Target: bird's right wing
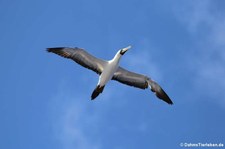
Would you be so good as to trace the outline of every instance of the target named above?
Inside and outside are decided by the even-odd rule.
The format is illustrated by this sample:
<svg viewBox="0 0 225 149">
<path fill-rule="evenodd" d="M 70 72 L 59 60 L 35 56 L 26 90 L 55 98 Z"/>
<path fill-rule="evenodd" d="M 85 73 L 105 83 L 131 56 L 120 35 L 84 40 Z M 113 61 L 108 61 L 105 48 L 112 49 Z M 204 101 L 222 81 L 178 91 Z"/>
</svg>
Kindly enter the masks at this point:
<svg viewBox="0 0 225 149">
<path fill-rule="evenodd" d="M 93 56 L 87 52 L 83 49 L 75 47 L 75 48 L 60 47 L 57 47 L 53 48 L 47 48 L 47 51 L 50 52 L 57 54 L 63 57 L 68 58 L 73 60 L 77 63 L 83 66 L 84 67 L 94 71 L 95 72 L 100 75 L 102 72 L 107 62 L 103 60 L 97 58 Z"/>
</svg>

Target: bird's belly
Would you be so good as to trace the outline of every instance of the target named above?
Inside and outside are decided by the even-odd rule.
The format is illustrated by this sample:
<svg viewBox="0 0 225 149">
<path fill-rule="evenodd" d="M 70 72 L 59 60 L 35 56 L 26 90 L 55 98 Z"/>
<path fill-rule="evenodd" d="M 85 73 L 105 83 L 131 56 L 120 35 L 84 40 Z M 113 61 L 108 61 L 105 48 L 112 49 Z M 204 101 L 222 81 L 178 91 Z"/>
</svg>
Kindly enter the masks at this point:
<svg viewBox="0 0 225 149">
<path fill-rule="evenodd" d="M 114 74 L 118 67 L 109 67 L 105 69 L 100 76 L 99 81 L 99 83 L 97 83 L 101 86 L 103 86 L 110 80 L 111 80 Z"/>
</svg>

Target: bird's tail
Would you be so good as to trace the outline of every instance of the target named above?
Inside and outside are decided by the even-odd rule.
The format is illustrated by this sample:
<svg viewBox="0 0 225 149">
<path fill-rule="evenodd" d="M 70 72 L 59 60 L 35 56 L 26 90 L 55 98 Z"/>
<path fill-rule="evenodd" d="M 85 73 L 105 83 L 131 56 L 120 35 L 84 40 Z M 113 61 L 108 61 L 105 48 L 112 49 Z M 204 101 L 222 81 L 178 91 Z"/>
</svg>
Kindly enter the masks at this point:
<svg viewBox="0 0 225 149">
<path fill-rule="evenodd" d="M 102 93 L 105 86 L 103 86 L 97 85 L 91 96 L 91 100 L 93 100 L 101 93 Z"/>
</svg>

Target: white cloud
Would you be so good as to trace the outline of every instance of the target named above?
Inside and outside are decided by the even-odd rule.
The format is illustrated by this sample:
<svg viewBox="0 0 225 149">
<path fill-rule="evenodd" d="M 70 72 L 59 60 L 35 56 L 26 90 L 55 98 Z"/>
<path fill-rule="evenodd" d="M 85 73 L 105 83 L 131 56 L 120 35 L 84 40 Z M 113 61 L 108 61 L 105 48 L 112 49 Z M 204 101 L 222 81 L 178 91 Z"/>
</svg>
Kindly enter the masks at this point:
<svg viewBox="0 0 225 149">
<path fill-rule="evenodd" d="M 108 125 L 107 122 L 108 116 L 104 114 L 108 111 L 109 107 L 117 109 L 123 108 L 120 106 L 126 105 L 129 100 L 125 98 L 123 99 L 123 95 L 126 95 L 126 92 L 123 92 L 123 89 L 120 89 L 120 92 L 115 92 L 118 90 L 117 86 L 112 85 L 106 88 L 103 94 L 99 95 L 98 99 L 94 101 L 90 101 L 90 95 L 84 90 L 88 88 L 84 86 L 77 89 L 75 85 L 71 90 L 68 86 L 69 83 L 63 79 L 59 85 L 57 93 L 54 95 L 50 101 L 49 106 L 51 112 L 50 117 L 52 124 L 54 134 L 54 138 L 56 138 L 62 147 L 64 149 L 85 149 L 89 148 L 94 149 L 99 149 L 103 148 L 104 144 L 103 140 L 105 134 L 101 131 L 104 131 L 102 127 L 107 127 L 103 125 L 107 125 L 109 128 L 117 130 L 116 126 Z M 122 98 L 123 100 L 117 100 Z"/>
<path fill-rule="evenodd" d="M 160 81 L 160 79 L 161 81 L 163 76 L 161 71 L 160 70 L 156 60 L 154 57 L 155 49 L 151 44 L 151 42 L 147 39 L 143 39 L 130 51 L 128 51 L 127 56 L 126 54 L 122 61 L 127 65 L 126 67 L 128 70 L 143 74 L 144 75 L 148 76 L 153 79 Z"/>
<path fill-rule="evenodd" d="M 206 0 L 202 1 L 181 1 L 176 4 L 173 11 L 174 11 L 175 16 L 184 24 L 191 33 L 193 33 L 197 32 L 200 27 L 201 29 L 201 25 L 205 23 L 211 22 L 211 18 L 212 19 L 209 14 L 208 8 L 210 4 L 210 2 L 209 0 Z"/>
<path fill-rule="evenodd" d="M 224 46 L 225 48 L 225 16 L 221 19 L 222 18 L 215 19 L 214 23 L 213 21 L 212 30 L 212 35 L 210 39 L 213 41 L 217 48 L 218 48 L 222 51 L 220 52 L 223 52 L 223 56 L 225 57 Z"/>
<path fill-rule="evenodd" d="M 82 149 L 92 148 L 94 149 L 98 149 L 102 148 L 100 143 L 96 138 L 96 140 L 91 137 L 95 132 L 97 128 L 96 127 L 96 123 L 98 123 L 98 119 L 97 115 L 99 111 L 100 110 L 94 109 L 92 114 L 91 112 L 90 114 L 90 108 L 88 103 L 85 99 L 86 96 L 82 95 L 82 93 L 80 94 L 76 94 L 66 87 L 67 82 L 63 81 L 65 82 L 60 84 L 59 90 L 55 96 L 52 99 L 49 105 L 51 110 L 51 115 L 50 115 L 52 122 L 54 135 L 57 140 L 59 140 L 60 144 L 62 145 L 63 149 L 75 149 L 73 148 Z M 87 131 L 85 130 L 93 130 L 91 131 Z"/>
<path fill-rule="evenodd" d="M 78 102 L 74 103 L 70 103 L 63 112 L 64 112 L 61 123 L 62 123 L 61 132 L 60 136 L 62 140 L 63 144 L 66 149 L 78 148 L 79 149 L 86 149 L 88 148 L 99 149 L 100 147 L 99 143 L 98 145 L 98 140 L 94 140 L 93 138 L 89 136 L 89 133 L 84 130 L 85 127 L 89 127 L 88 129 L 92 130 L 91 129 L 95 130 L 97 128 L 94 128 L 96 123 L 97 123 L 98 119 L 95 115 L 91 115 L 87 114 L 86 109 L 87 111 L 87 107 L 84 106 L 84 104 L 80 104 Z"/>
<path fill-rule="evenodd" d="M 180 3 L 174 7 L 174 13 L 178 20 L 180 21 L 190 34 L 197 41 L 192 45 L 193 51 L 195 51 L 193 55 L 190 55 L 188 60 L 193 62 L 187 62 L 192 65 L 188 66 L 196 69 L 192 69 L 194 75 L 192 76 L 196 84 L 195 90 L 199 91 L 199 89 L 204 90 L 204 94 L 208 95 L 209 99 L 215 98 L 218 103 L 223 103 L 224 105 L 225 99 L 225 82 L 223 78 L 225 77 L 225 71 L 224 67 L 225 57 L 225 15 L 221 12 L 217 13 L 224 10 L 217 9 L 213 9 L 213 7 L 218 7 L 218 4 L 214 3 L 214 1 L 208 0 L 203 1 L 188 1 Z"/>
<path fill-rule="evenodd" d="M 198 66 L 200 70 L 199 69 L 198 74 L 196 78 L 194 78 L 195 83 L 196 81 L 196 86 L 202 90 L 205 90 L 204 94 L 209 96 L 212 100 L 212 97 L 214 101 L 220 101 L 217 103 L 221 103 L 219 104 L 224 105 L 225 99 L 225 92 L 224 94 L 225 86 L 225 80 L 224 82 L 225 72 L 224 65 L 223 65 L 220 63 L 211 61 L 210 63 L 202 64 Z"/>
<path fill-rule="evenodd" d="M 204 36 L 206 36 L 207 37 L 202 39 L 209 41 L 208 45 L 209 44 L 213 44 L 220 47 L 221 46 L 225 46 L 225 15 L 220 14 L 224 12 L 218 13 L 218 11 L 223 11 L 221 10 L 213 9 L 212 6 L 216 7 L 216 3 L 214 6 L 214 1 L 209 0 L 205 0 L 203 1 L 188 1 L 180 3 L 174 7 L 174 13 L 178 20 L 187 28 L 189 32 L 195 36 L 199 36 L 200 33 L 201 35 L 201 31 L 204 31 Z"/>
<path fill-rule="evenodd" d="M 127 104 L 131 99 L 122 97 L 127 96 L 127 92 L 123 92 L 120 88 L 120 92 L 115 92 L 118 90 L 117 86 L 111 86 L 105 89 L 104 93 L 99 96 L 95 101 L 91 101 L 88 94 L 86 95 L 82 88 L 70 89 L 69 84 L 65 79 L 59 86 L 57 93 L 52 97 L 49 104 L 50 114 L 49 116 L 51 120 L 54 134 L 54 138 L 59 142 L 63 149 L 85 149 L 89 148 L 94 149 L 99 149 L 103 148 L 108 145 L 103 141 L 108 139 L 104 136 L 110 136 L 108 133 L 115 135 L 120 134 L 122 130 L 131 131 L 138 129 L 138 133 L 145 133 L 148 128 L 146 122 L 141 119 L 134 124 L 131 124 L 127 126 L 120 121 L 127 122 L 123 118 L 128 116 L 132 113 L 126 111 L 127 115 L 120 116 L 121 114 L 117 111 L 124 112 L 124 106 L 125 107 L 129 107 L 133 104 Z"/>
</svg>

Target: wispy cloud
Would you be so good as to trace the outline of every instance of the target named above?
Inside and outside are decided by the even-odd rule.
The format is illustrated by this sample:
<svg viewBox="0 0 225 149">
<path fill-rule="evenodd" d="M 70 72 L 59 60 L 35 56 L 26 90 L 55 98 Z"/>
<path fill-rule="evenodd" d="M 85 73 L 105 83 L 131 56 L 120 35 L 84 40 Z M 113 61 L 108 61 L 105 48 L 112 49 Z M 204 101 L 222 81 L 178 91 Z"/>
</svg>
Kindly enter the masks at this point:
<svg viewBox="0 0 225 149">
<path fill-rule="evenodd" d="M 215 1 L 210 0 L 206 0 L 204 1 L 188 1 L 180 3 L 177 4 L 179 5 L 175 5 L 174 12 L 175 15 L 182 24 L 187 28 L 189 32 L 195 35 L 201 34 L 201 31 L 204 31 L 205 38 L 202 38 L 209 41 L 209 44 L 214 44 L 218 46 L 225 46 L 225 15 L 221 15 L 224 13 L 224 10 L 219 9 L 216 8 L 220 5 L 213 2 Z"/>
<path fill-rule="evenodd" d="M 90 109 L 89 105 L 85 99 L 85 97 L 80 91 L 78 95 L 73 93 L 72 92 L 67 86 L 66 88 L 66 81 L 63 81 L 65 82 L 60 84 L 58 92 L 55 94 L 50 103 L 51 115 L 50 115 L 52 122 L 54 135 L 57 140 L 59 140 L 60 144 L 62 145 L 63 149 L 75 149 L 73 148 L 82 149 L 92 148 L 95 149 L 99 149 L 102 147 L 97 139 L 93 139 L 92 135 L 94 135 L 96 128 L 96 123 L 98 123 L 98 117 L 95 115 L 99 113 L 98 109 L 94 109 L 90 114 Z"/>
<path fill-rule="evenodd" d="M 109 107 L 117 109 L 123 108 L 121 106 L 126 104 L 129 99 L 124 98 L 124 100 L 114 100 L 117 98 L 119 99 L 124 97 L 122 96 L 126 94 L 121 88 L 120 92 L 116 93 L 118 87 L 113 85 L 105 89 L 104 94 L 102 94 L 94 101 L 90 101 L 90 95 L 86 94 L 87 92 L 85 86 L 78 88 L 73 85 L 73 89 L 69 88 L 69 84 L 67 80 L 62 80 L 58 87 L 58 91 L 55 94 L 50 101 L 49 106 L 51 111 L 50 117 L 52 124 L 54 134 L 54 138 L 56 138 L 62 147 L 64 149 L 75 149 L 73 148 L 82 149 L 92 148 L 95 149 L 101 149 L 106 144 L 102 140 L 105 134 L 103 132 L 106 126 L 110 129 L 114 130 L 117 127 L 107 123 L 109 122 L 106 120 L 110 118 L 104 113 L 108 112 Z"/>
<path fill-rule="evenodd" d="M 123 141 L 118 138 L 115 138 L 114 135 L 119 135 L 124 131 L 129 132 L 135 130 L 136 133 L 144 134 L 148 129 L 145 117 L 139 119 L 134 123 L 130 124 L 127 120 L 131 115 L 136 116 L 134 111 L 130 110 L 131 106 L 137 106 L 132 104 L 127 104 L 131 99 L 125 97 L 127 93 L 120 89 L 119 93 L 116 92 L 117 88 L 116 86 L 112 85 L 101 95 L 95 101 L 91 101 L 88 95 L 80 89 L 76 88 L 76 92 L 75 90 L 68 87 L 67 81 L 62 81 L 56 93 L 52 98 L 49 104 L 49 109 L 51 110 L 51 114 L 49 116 L 51 120 L 54 134 L 54 138 L 58 140 L 63 149 L 86 149 L 88 148 L 99 149 L 107 147 L 109 142 L 108 141 L 109 139 L 113 142 L 117 141 L 117 144 L 110 147 L 112 148 L 120 146 L 130 146 L 123 143 Z M 112 138 L 105 138 L 105 136 L 110 137 L 114 137 Z M 127 133 L 122 133 L 124 137 Z"/>
<path fill-rule="evenodd" d="M 149 39 L 146 38 L 136 43 L 138 44 L 128 53 L 127 54 L 123 59 L 124 63 L 127 65 L 126 68 L 132 71 L 146 75 L 156 80 L 162 80 L 163 75 L 159 68 L 159 65 L 157 65 L 157 62 L 155 58 L 154 59 L 154 54 L 156 50 L 156 49 L 151 43 Z"/>
<path fill-rule="evenodd" d="M 193 79 L 196 84 L 195 90 L 199 90 L 199 88 L 203 89 L 205 94 L 210 98 L 207 99 L 219 99 L 216 101 L 222 101 L 223 105 L 225 101 L 225 82 L 223 78 L 225 77 L 225 71 L 224 67 L 225 57 L 225 15 L 220 14 L 224 14 L 222 9 L 214 9 L 220 6 L 213 1 L 209 0 L 203 1 L 187 1 L 184 3 L 178 3 L 174 9 L 174 13 L 177 18 L 183 25 L 188 31 L 192 37 L 196 39 L 196 42 L 192 46 L 194 54 L 189 56 L 188 62 L 192 68 L 193 74 L 196 74 Z"/>
<path fill-rule="evenodd" d="M 174 5 L 173 10 L 175 15 L 187 28 L 191 33 L 193 33 L 197 32 L 202 25 L 206 23 L 207 23 L 207 26 L 210 19 L 210 23 L 212 18 L 211 19 L 208 9 L 210 2 L 209 0 L 201 1 L 193 1 L 194 0 L 190 1 L 180 2 L 179 1 Z"/>
</svg>

